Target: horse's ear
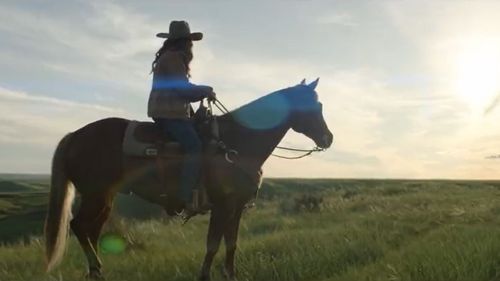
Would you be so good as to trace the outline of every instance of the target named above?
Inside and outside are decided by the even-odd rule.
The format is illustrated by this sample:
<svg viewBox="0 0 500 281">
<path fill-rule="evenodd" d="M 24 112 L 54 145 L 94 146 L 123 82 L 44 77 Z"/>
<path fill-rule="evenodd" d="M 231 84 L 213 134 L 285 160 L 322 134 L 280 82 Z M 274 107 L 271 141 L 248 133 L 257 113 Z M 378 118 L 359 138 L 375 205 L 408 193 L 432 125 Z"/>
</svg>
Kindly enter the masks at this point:
<svg viewBox="0 0 500 281">
<path fill-rule="evenodd" d="M 300 85 L 305 85 L 306 79 L 304 78 L 300 83 Z"/>
<path fill-rule="evenodd" d="M 308 85 L 310 88 L 314 90 L 317 86 L 319 81 L 319 76 L 317 79 Z"/>
</svg>

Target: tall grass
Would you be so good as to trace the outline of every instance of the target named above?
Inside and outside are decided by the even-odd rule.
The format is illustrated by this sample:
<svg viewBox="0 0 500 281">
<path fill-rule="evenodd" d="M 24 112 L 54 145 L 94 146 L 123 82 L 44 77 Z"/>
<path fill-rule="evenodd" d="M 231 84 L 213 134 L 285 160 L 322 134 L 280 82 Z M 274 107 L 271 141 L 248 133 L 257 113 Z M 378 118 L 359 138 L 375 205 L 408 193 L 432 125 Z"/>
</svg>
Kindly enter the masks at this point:
<svg viewBox="0 0 500 281">
<path fill-rule="evenodd" d="M 377 184 L 361 182 L 350 186 L 346 184 L 340 188 L 319 188 L 316 193 L 324 197 L 321 212 L 290 213 L 281 211 L 280 204 L 289 197 L 280 192 L 271 196 L 272 200 L 258 201 L 258 207 L 246 213 L 243 217 L 236 263 L 239 280 L 288 280 L 292 281 L 305 280 L 414 280 L 418 281 L 441 280 L 500 280 L 500 207 L 499 203 L 500 189 L 494 184 L 487 183 L 421 182 L 390 181 Z M 203 257 L 206 231 L 208 223 L 207 217 L 199 217 L 183 227 L 176 221 L 127 221 L 117 227 L 108 228 L 107 232 L 121 232 L 129 242 L 129 248 L 123 253 L 102 255 L 107 280 L 173 280 L 177 281 L 196 280 Z M 75 239 L 71 239 L 68 252 L 62 265 L 50 275 L 43 274 L 42 245 L 37 237 L 29 242 L 0 247 L 0 280 L 14 281 L 19 280 L 80 280 L 85 272 L 85 259 Z M 222 247 L 213 267 L 213 280 L 223 280 L 219 270 L 224 252 Z"/>
</svg>

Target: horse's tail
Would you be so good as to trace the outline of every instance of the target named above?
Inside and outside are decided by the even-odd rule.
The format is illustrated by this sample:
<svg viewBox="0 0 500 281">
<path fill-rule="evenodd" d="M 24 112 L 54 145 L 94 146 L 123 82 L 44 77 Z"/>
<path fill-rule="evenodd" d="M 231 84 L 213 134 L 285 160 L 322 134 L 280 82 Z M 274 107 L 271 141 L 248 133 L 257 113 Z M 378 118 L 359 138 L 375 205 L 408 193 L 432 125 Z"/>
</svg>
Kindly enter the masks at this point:
<svg viewBox="0 0 500 281">
<path fill-rule="evenodd" d="M 71 133 L 63 138 L 59 143 L 55 151 L 52 162 L 51 186 L 48 211 L 45 223 L 46 265 L 47 272 L 53 269 L 62 259 L 65 250 L 65 246 L 68 235 L 69 225 L 69 221 L 71 218 L 71 209 L 74 198 L 75 192 L 74 188 L 71 184 L 67 172 L 67 166 L 66 162 L 68 145 L 72 135 Z"/>
</svg>

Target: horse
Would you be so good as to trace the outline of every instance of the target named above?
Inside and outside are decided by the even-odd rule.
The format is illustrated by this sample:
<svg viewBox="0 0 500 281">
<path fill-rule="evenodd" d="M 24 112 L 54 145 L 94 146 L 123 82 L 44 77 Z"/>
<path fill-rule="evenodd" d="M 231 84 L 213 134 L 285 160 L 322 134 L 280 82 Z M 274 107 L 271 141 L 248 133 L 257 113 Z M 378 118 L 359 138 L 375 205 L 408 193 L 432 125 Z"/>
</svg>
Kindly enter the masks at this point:
<svg viewBox="0 0 500 281">
<path fill-rule="evenodd" d="M 224 267 L 225 276 L 229 280 L 236 280 L 234 262 L 240 219 L 246 204 L 255 198 L 261 183 L 262 166 L 285 135 L 291 129 L 313 140 L 318 147 L 326 149 L 332 145 L 333 137 L 323 117 L 322 107 L 315 89 L 318 83 L 319 78 L 308 85 L 304 80 L 299 84 L 273 92 L 237 109 L 217 117 L 219 128 L 219 138 L 227 147 L 238 153 L 225 154 L 218 153 L 208 158 L 203 165 L 204 185 L 211 203 L 210 218 L 206 243 L 206 252 L 198 280 L 210 280 L 211 265 L 224 237 L 226 252 Z M 45 247 L 47 272 L 54 268 L 62 259 L 65 249 L 65 244 L 71 228 L 86 256 L 88 264 L 87 277 L 91 279 L 104 279 L 101 262 L 98 256 L 98 242 L 102 228 L 110 213 L 115 195 L 132 182 L 137 184 L 137 179 L 142 178 L 151 182 L 151 171 L 156 167 L 154 157 L 144 162 L 144 167 L 130 166 L 124 165 L 122 145 L 126 129 L 131 120 L 119 118 L 108 118 L 93 122 L 63 137 L 58 144 L 53 156 L 52 165 L 51 186 L 48 211 L 45 224 Z M 130 191 L 157 204 L 165 203 L 143 191 L 149 186 L 135 186 Z M 75 195 L 75 189 L 80 195 L 80 207 L 75 217 L 71 220 L 71 208 Z M 167 177 L 171 179 L 170 184 L 178 183 L 179 173 L 167 173 Z M 178 170 L 178 164 L 168 166 L 166 170 Z M 156 186 L 161 186 L 162 182 L 156 182 Z"/>
</svg>

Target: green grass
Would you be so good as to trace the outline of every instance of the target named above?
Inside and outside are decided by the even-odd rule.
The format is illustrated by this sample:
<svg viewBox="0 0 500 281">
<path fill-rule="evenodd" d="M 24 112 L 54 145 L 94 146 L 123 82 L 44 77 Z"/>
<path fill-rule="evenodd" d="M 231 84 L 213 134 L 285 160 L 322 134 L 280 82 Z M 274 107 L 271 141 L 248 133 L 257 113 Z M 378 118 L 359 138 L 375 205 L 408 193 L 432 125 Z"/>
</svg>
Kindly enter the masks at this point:
<svg viewBox="0 0 500 281">
<path fill-rule="evenodd" d="M 256 208 L 245 213 L 241 224 L 236 264 L 239 280 L 288 280 L 292 281 L 381 280 L 468 280 L 482 281 L 500 280 L 500 182 L 372 180 L 274 180 L 266 180 Z M 124 253 L 102 255 L 107 280 L 196 280 L 204 254 L 208 217 L 197 217 L 184 227 L 174 220 L 113 220 L 105 232 L 122 234 L 130 243 Z M 81 280 L 85 272 L 85 259 L 75 239 L 71 238 L 67 254 L 62 265 L 49 275 L 43 273 L 43 244 L 39 238 L 34 237 L 30 240 L 0 247 L 0 280 Z M 302 193 L 323 197 L 324 201 L 320 212 L 285 213 L 279 206 Z M 224 252 L 222 246 L 212 271 L 214 280 L 223 280 L 219 270 Z M 17 203 L 30 199 L 16 198 Z M 35 205 L 44 202 L 40 198 Z"/>
</svg>

